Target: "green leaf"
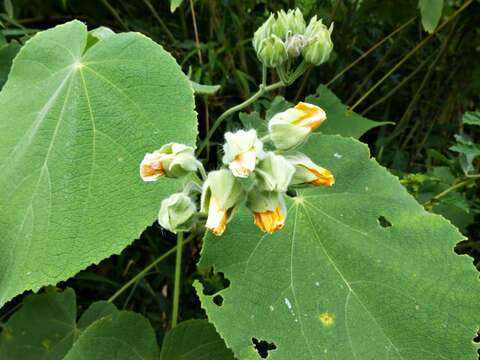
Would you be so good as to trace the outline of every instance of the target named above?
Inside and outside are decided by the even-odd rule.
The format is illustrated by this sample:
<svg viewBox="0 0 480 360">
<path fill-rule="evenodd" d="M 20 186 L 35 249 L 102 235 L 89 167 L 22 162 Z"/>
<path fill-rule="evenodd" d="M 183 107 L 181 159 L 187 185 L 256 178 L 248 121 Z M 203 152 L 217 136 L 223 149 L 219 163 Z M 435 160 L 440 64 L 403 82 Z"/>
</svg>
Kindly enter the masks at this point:
<svg viewBox="0 0 480 360">
<path fill-rule="evenodd" d="M 158 351 L 154 332 L 147 320 L 138 314 L 117 310 L 114 305 L 104 302 L 93 303 L 82 315 L 78 323 L 76 321 L 76 303 L 75 294 L 72 289 L 67 289 L 63 292 L 58 292 L 50 288 L 45 294 L 31 295 L 25 298 L 23 305 L 8 321 L 0 334 L 0 358 L 11 360 L 39 360 L 86 359 L 90 360 L 103 359 L 109 359 L 128 360 L 133 359 L 154 360 L 158 359 Z"/>
<path fill-rule="evenodd" d="M 172 13 L 182 4 L 183 0 L 170 0 L 170 9 Z"/>
<path fill-rule="evenodd" d="M 7 15 L 9 19 L 14 19 L 14 12 L 13 5 L 11 1 L 12 0 L 4 0 L 4 8 Z"/>
<path fill-rule="evenodd" d="M 434 31 L 438 24 L 440 20 L 442 13 L 444 2 L 443 0 L 419 0 L 418 6 L 420 10 L 422 24 L 425 30 L 430 33 Z"/>
<path fill-rule="evenodd" d="M 324 85 L 320 85 L 317 89 L 317 94 L 306 97 L 306 102 L 314 104 L 321 107 L 327 113 L 327 121 L 318 129 L 324 134 L 338 134 L 344 136 L 350 136 L 356 138 L 360 137 L 369 130 L 376 127 L 394 123 L 390 122 L 377 122 L 366 118 L 354 112 L 348 110 L 338 97 Z"/>
<path fill-rule="evenodd" d="M 76 303 L 75 294 L 72 289 L 68 289 L 61 293 L 51 290 L 39 295 L 31 295 L 26 297 L 20 310 L 13 314 L 4 327 L 0 335 L 0 358 L 12 360 L 36 360 L 40 359 L 51 360 L 62 359 L 73 344 L 80 331 L 76 328 Z"/>
<path fill-rule="evenodd" d="M 209 85 L 201 84 L 191 80 L 191 84 L 195 94 L 199 94 L 212 95 L 219 91 L 221 87 L 220 85 Z"/>
<path fill-rule="evenodd" d="M 221 336 L 238 359 L 260 359 L 252 340 L 270 345 L 269 359 L 401 359 L 405 360 L 468 359 L 475 357 L 476 349 L 472 341 L 480 324 L 480 281 L 469 257 L 456 255 L 452 248 L 464 237 L 450 223 L 441 217 L 427 212 L 409 195 L 396 178 L 370 158 L 368 147 L 354 140 L 337 136 L 313 135 L 303 150 L 317 163 L 331 170 L 337 179 L 333 187 L 301 190 L 296 198 L 288 201 L 289 212 L 285 228 L 271 236 L 261 233 L 253 224 L 253 214 L 243 209 L 229 223 L 224 237 L 206 236 L 198 267 L 223 273 L 231 285 L 213 295 L 205 295 L 199 282 L 194 283 L 203 308 Z"/>
<path fill-rule="evenodd" d="M 147 319 L 140 315 L 132 312 L 124 311 L 118 311 L 106 317 L 101 318 L 88 327 L 82 334 L 65 357 L 64 360 L 103 360 L 107 359 L 124 360 L 157 360 L 159 355 L 154 331 Z"/>
<path fill-rule="evenodd" d="M 205 320 L 189 320 L 181 323 L 166 335 L 162 348 L 160 360 L 234 360 L 232 352 L 226 348 L 224 341 L 220 337 L 213 326 Z"/>
<path fill-rule="evenodd" d="M 8 81 L 0 94 L 0 131 L 2 138 L 0 145 L 0 283 L 0 306 L 17 294 L 66 279 L 93 263 L 120 252 L 155 220 L 161 198 L 177 189 L 179 182 L 166 180 L 151 184 L 142 183 L 137 169 L 145 153 L 173 141 L 193 145 L 197 134 L 193 94 L 189 81 L 173 58 L 156 43 L 139 33 L 114 34 L 100 41 L 85 51 L 88 33 L 84 23 L 73 21 L 36 35 L 23 47 L 14 61 Z"/>
<path fill-rule="evenodd" d="M 12 42 L 0 47 L 0 90 L 7 80 L 13 60 L 22 46 L 16 42 Z"/>
<path fill-rule="evenodd" d="M 466 112 L 464 115 L 462 120 L 464 124 L 480 126 L 480 112 Z"/>
</svg>

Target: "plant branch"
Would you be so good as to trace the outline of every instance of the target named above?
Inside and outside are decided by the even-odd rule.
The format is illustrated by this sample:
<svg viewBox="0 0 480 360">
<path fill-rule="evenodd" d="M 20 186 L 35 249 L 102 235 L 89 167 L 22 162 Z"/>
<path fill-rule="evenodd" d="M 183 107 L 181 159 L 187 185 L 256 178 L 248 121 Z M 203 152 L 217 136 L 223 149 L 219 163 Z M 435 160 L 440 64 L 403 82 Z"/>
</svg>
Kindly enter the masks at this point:
<svg viewBox="0 0 480 360">
<path fill-rule="evenodd" d="M 168 257 L 172 254 L 176 252 L 177 248 L 175 247 L 169 250 L 160 256 L 142 270 L 125 284 L 106 301 L 111 303 L 117 299 L 121 294 L 148 274 L 149 271 Z M 183 243 L 185 245 L 189 243 L 193 240 L 194 236 L 192 233 Z"/>
<path fill-rule="evenodd" d="M 180 292 L 181 270 L 183 243 L 183 232 L 179 232 L 177 235 L 176 259 L 175 272 L 175 277 L 173 299 L 172 316 L 172 320 L 171 327 L 172 329 L 177 325 L 178 317 L 179 302 Z"/>
</svg>

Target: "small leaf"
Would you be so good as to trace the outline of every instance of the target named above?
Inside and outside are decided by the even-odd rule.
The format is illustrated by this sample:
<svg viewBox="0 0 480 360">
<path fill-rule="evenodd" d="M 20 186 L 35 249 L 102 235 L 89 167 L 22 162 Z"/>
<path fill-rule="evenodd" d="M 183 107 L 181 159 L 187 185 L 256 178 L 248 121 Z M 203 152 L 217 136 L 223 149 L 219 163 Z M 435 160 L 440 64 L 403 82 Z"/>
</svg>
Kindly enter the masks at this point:
<svg viewBox="0 0 480 360">
<path fill-rule="evenodd" d="M 25 44 L 13 62 L 9 78 L 0 94 L 0 134 L 0 255 L 0 306 L 16 295 L 28 289 L 35 290 L 68 278 L 84 268 L 124 249 L 156 218 L 160 200 L 180 186 L 178 181 L 162 180 L 154 184 L 142 183 L 138 172 L 139 164 L 146 152 L 153 151 L 169 141 L 193 145 L 197 134 L 193 92 L 189 81 L 171 55 L 150 39 L 138 33 L 125 33 L 108 36 L 87 49 L 88 30 L 82 22 L 72 21 L 36 35 Z"/>
<path fill-rule="evenodd" d="M 464 124 L 480 126 L 480 112 L 469 112 L 465 113 L 462 120 Z"/>
<path fill-rule="evenodd" d="M 215 330 L 214 326 L 209 323 L 205 320 L 189 320 L 181 323 L 166 335 L 162 348 L 160 360 L 234 360 L 232 352 L 226 347 L 224 342 Z"/>
<path fill-rule="evenodd" d="M 454 226 L 440 216 L 426 212 L 401 185 L 397 179 L 370 157 L 368 147 L 351 138 L 317 134 L 312 136 L 302 150 L 318 164 L 327 168 L 335 175 L 336 183 L 330 188 L 312 188 L 298 191 L 298 196 L 288 200 L 289 213 L 284 228 L 272 235 L 262 233 L 254 226 L 252 213 L 243 209 L 236 214 L 221 238 L 209 235 L 205 237 L 199 267 L 224 274 L 230 286 L 211 295 L 206 295 L 198 281 L 195 286 L 208 317 L 238 359 L 261 359 L 260 346 L 263 355 L 279 360 L 302 359 L 401 359 L 405 360 L 474 359 L 477 350 L 472 342 L 480 322 L 480 281 L 470 258 L 456 255 L 453 248 L 463 237 Z M 220 295 L 223 300 L 221 307 L 213 300 Z"/>
<path fill-rule="evenodd" d="M 183 0 L 170 0 L 170 9 L 172 13 L 182 4 Z"/>
<path fill-rule="evenodd" d="M 195 94 L 199 94 L 212 95 L 219 91 L 221 87 L 220 85 L 209 85 L 201 84 L 191 80 L 191 84 Z"/>
<path fill-rule="evenodd" d="M 7 15 L 9 19 L 14 19 L 14 9 L 11 0 L 4 0 L 4 8 Z"/>
<path fill-rule="evenodd" d="M 327 120 L 318 130 L 324 134 L 338 134 L 344 136 L 350 136 L 356 138 L 360 137 L 369 130 L 376 127 L 394 123 L 390 122 L 379 122 L 373 121 L 347 109 L 337 96 L 324 85 L 319 85 L 316 95 L 311 95 L 306 98 L 306 102 L 314 104 L 321 107 L 327 113 Z"/>
<path fill-rule="evenodd" d="M 63 359 L 63 357 L 72 346 L 79 332 L 76 326 L 76 303 L 75 294 L 72 289 L 68 289 L 63 292 L 58 292 L 49 289 L 45 294 L 33 295 L 26 297 L 21 308 L 11 316 L 0 335 L 0 358 L 11 360 L 36 360 L 40 359 L 57 360 Z"/>
<path fill-rule="evenodd" d="M 125 360 L 157 360 L 159 355 L 154 331 L 147 319 L 140 315 L 132 312 L 124 311 L 118 311 L 96 321 L 85 330 L 74 344 L 63 360 L 104 360 L 108 359 Z"/>
<path fill-rule="evenodd" d="M 140 315 L 125 311 L 118 311 L 115 306 L 103 301 L 92 304 L 82 315 L 78 323 L 76 321 L 76 302 L 74 290 L 70 289 L 60 292 L 49 288 L 46 293 L 26 297 L 23 306 L 11 316 L 0 334 L 0 358 L 7 360 L 63 360 L 67 359 L 102 360 L 110 359 L 127 360 L 133 359 L 152 360 L 158 359 L 158 350 L 153 330 L 147 320 Z"/>
<path fill-rule="evenodd" d="M 420 10 L 422 24 L 425 30 L 430 33 L 434 31 L 438 24 L 440 20 L 442 13 L 444 1 L 442 0 L 419 0 L 418 6 Z"/>
</svg>

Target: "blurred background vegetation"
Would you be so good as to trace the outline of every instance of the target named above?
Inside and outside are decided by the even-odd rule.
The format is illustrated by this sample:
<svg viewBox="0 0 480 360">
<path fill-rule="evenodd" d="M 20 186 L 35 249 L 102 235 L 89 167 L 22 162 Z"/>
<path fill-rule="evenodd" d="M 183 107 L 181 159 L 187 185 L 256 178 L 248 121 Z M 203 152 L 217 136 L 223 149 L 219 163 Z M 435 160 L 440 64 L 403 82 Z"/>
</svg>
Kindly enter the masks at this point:
<svg viewBox="0 0 480 360">
<path fill-rule="evenodd" d="M 173 13 L 169 0 L 5 0 L 0 10 L 0 87 L 6 81 L 11 61 L 24 42 L 36 32 L 76 18 L 86 22 L 90 29 L 105 25 L 117 32 L 128 31 L 142 32 L 170 51 L 193 81 L 203 84 L 220 85 L 221 90 L 212 95 L 196 96 L 201 137 L 225 109 L 249 97 L 256 89 L 261 77 L 261 68 L 251 44 L 252 35 L 272 11 L 299 7 L 307 19 L 314 15 L 321 17 L 327 25 L 334 21 L 334 53 L 327 64 L 312 69 L 290 87 L 265 96 L 255 104 L 255 109 L 263 114 L 277 94 L 293 102 L 315 93 L 319 84 L 325 84 L 352 110 L 373 120 L 393 122 L 395 124 L 371 130 L 360 139 L 369 145 L 373 156 L 400 178 L 409 191 L 430 211 L 442 214 L 458 226 L 468 239 L 457 247 L 457 252 L 473 255 L 475 265 L 480 266 L 480 227 L 478 223 L 480 212 L 479 184 L 480 128 L 480 115 L 472 113 L 480 108 L 480 2 L 473 0 L 445 0 L 440 25 L 432 34 L 425 32 L 422 26 L 417 0 L 171 0 L 179 5 Z M 80 307 L 85 307 L 95 300 L 108 299 L 124 284 L 147 265 L 174 246 L 176 241 L 154 224 L 137 241 L 122 253 L 84 271 L 66 283 L 76 289 Z M 157 330 L 160 338 L 167 327 L 175 258 L 168 258 L 127 291 L 114 299 L 117 306 L 138 311 L 148 316 Z M 195 268 L 199 245 L 191 242 L 185 261 L 187 281 L 183 284 L 181 318 L 202 317 L 202 312 L 190 285 L 194 278 L 198 278 Z M 206 284 L 214 290 L 226 285 L 218 275 L 203 274 Z M 214 136 L 212 152 L 204 155 L 211 167 L 216 167 L 215 141 L 221 141 L 221 131 Z M 0 323 L 15 309 L 18 299 L 0 313 Z M 239 127 L 238 117 L 234 117 L 225 123 L 226 127 Z"/>
</svg>

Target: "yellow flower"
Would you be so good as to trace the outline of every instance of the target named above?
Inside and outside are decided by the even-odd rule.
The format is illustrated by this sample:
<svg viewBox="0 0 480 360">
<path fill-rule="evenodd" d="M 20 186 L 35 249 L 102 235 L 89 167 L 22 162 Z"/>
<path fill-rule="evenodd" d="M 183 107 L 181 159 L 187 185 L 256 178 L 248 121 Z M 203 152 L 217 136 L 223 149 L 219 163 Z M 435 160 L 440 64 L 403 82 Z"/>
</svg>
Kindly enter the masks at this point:
<svg viewBox="0 0 480 360">
<path fill-rule="evenodd" d="M 266 232 L 270 234 L 283 228 L 285 223 L 285 216 L 282 211 L 282 209 L 278 207 L 273 210 L 268 210 L 261 212 L 254 212 L 254 222 L 256 226 L 260 228 L 264 232 Z"/>
<path fill-rule="evenodd" d="M 335 179 L 332 173 L 328 170 L 315 164 L 310 158 L 301 153 L 297 153 L 290 155 L 286 156 L 286 158 L 291 164 L 295 166 L 295 172 L 291 181 L 291 185 L 304 185 L 327 186 L 329 187 L 334 185 Z"/>
<path fill-rule="evenodd" d="M 262 142 L 257 137 L 256 130 L 252 129 L 247 131 L 241 130 L 234 133 L 228 131 L 225 135 L 225 139 L 226 141 L 223 147 L 224 155 L 222 160 L 224 164 L 228 166 L 234 176 L 244 178 L 249 176 L 255 169 L 257 160 L 263 158 L 264 155 Z"/>
<path fill-rule="evenodd" d="M 218 236 L 222 235 L 225 230 L 226 226 L 227 218 L 227 210 L 220 208 L 217 200 L 212 196 L 210 198 L 208 210 L 208 216 L 206 224 L 206 228 L 210 229 L 214 234 Z"/>
<path fill-rule="evenodd" d="M 283 228 L 286 220 L 287 212 L 285 204 L 284 194 L 272 191 L 259 191 L 261 192 L 252 191 L 248 194 L 247 207 L 253 212 L 255 225 L 262 231 L 270 234 Z"/>
<path fill-rule="evenodd" d="M 152 153 L 147 153 L 142 161 L 140 165 L 140 175 L 143 180 L 148 182 L 157 180 L 163 176 L 174 178 L 176 178 L 184 176 L 191 172 L 196 172 L 202 164 L 194 157 L 194 149 L 191 147 L 183 144 L 173 143 L 168 143 Z"/>
<path fill-rule="evenodd" d="M 273 116 L 270 120 L 268 126 L 269 134 L 276 148 L 282 150 L 290 150 L 302 144 L 313 130 L 320 126 L 326 119 L 326 114 L 324 110 L 317 106 L 309 103 L 299 102 L 296 106 L 288 109 Z"/>
<path fill-rule="evenodd" d="M 319 166 L 315 168 L 307 168 L 308 171 L 312 173 L 315 177 L 316 178 L 309 183 L 312 184 L 316 186 L 325 186 L 330 187 L 334 185 L 335 181 L 335 179 L 332 173 L 328 170 Z"/>
<path fill-rule="evenodd" d="M 154 153 L 147 153 L 142 161 L 140 165 L 140 175 L 143 180 L 147 182 L 156 181 L 161 177 L 165 175 L 165 170 L 162 164 L 162 162 L 165 156 L 164 154 Z"/>
<path fill-rule="evenodd" d="M 217 236 L 222 235 L 226 228 L 226 224 L 231 216 L 234 209 L 237 206 L 244 195 L 242 185 L 230 171 L 226 169 L 214 171 L 209 173 L 207 178 L 203 185 L 201 200 L 201 212 L 207 216 L 207 220 L 205 226 Z"/>
<path fill-rule="evenodd" d="M 295 126 L 296 125 L 308 128 L 312 131 L 320 126 L 326 119 L 326 114 L 324 110 L 317 106 L 309 103 L 299 102 L 294 108 L 304 113 L 292 122 Z"/>
</svg>

